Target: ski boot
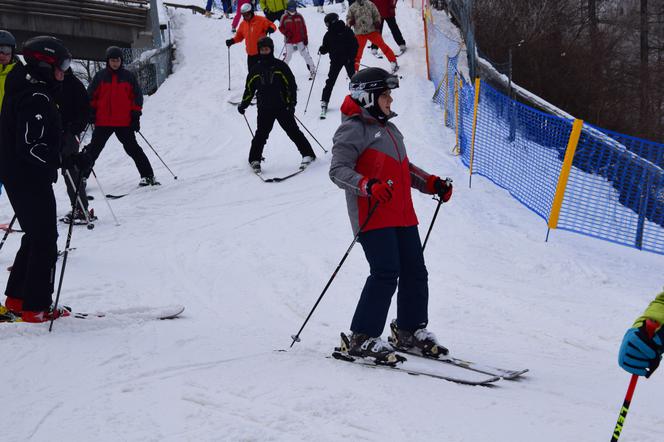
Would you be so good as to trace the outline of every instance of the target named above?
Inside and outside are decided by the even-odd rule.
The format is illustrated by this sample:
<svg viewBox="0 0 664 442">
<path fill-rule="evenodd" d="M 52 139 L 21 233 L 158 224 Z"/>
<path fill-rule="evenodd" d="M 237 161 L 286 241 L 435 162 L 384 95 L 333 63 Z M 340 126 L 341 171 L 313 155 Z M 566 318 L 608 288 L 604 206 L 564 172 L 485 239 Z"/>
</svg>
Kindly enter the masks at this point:
<svg viewBox="0 0 664 442">
<path fill-rule="evenodd" d="M 327 112 L 328 108 L 328 102 L 325 101 L 321 101 L 321 108 L 320 119 L 325 119 L 326 117 Z"/>
<path fill-rule="evenodd" d="M 398 328 L 395 319 L 390 323 L 391 336 L 388 340 L 396 349 L 408 352 L 420 352 L 423 356 L 437 358 L 448 354 L 449 350 L 445 347 L 439 344 L 434 334 L 425 328 L 418 329 L 413 332 Z"/>
<path fill-rule="evenodd" d="M 259 174 L 261 173 L 261 168 L 260 161 L 252 161 L 251 160 L 250 165 L 254 173 Z"/>
<path fill-rule="evenodd" d="M 24 310 L 22 314 L 22 318 L 23 322 L 36 323 L 46 322 L 62 317 L 66 317 L 71 315 L 71 310 L 67 307 L 59 307 L 55 309 L 51 305 L 47 310 L 39 311 L 30 311 Z"/>
<path fill-rule="evenodd" d="M 395 74 L 398 71 L 399 67 L 396 61 L 395 62 L 391 62 L 391 74 Z"/>
<path fill-rule="evenodd" d="M 88 222 L 96 221 L 98 219 L 94 214 L 94 209 L 90 209 L 88 212 L 88 216 L 87 219 L 83 209 L 77 208 L 74 212 L 70 211 L 60 220 L 66 224 L 74 223 L 72 224 L 77 225 L 83 225 L 88 224 Z"/>
<path fill-rule="evenodd" d="M 140 181 L 139 182 L 139 187 L 153 186 L 157 186 L 161 185 L 155 178 L 154 176 L 151 176 L 147 177 L 142 177 Z"/>
<path fill-rule="evenodd" d="M 304 169 L 312 163 L 317 158 L 314 156 L 304 156 L 299 167 L 303 170 Z"/>
<path fill-rule="evenodd" d="M 340 351 L 352 357 L 356 357 L 365 358 L 371 360 L 378 365 L 383 365 L 394 366 L 399 362 L 405 361 L 405 358 L 396 354 L 395 349 L 379 337 L 370 337 L 366 334 L 354 333 L 349 337 L 342 333 Z"/>
<path fill-rule="evenodd" d="M 17 317 L 8 309 L 4 306 L 0 305 L 0 323 L 3 322 L 13 322 L 15 321 Z"/>
<path fill-rule="evenodd" d="M 21 316 L 23 309 L 23 300 L 21 299 L 7 296 L 5 302 L 5 307 L 8 311 L 17 316 Z"/>
</svg>

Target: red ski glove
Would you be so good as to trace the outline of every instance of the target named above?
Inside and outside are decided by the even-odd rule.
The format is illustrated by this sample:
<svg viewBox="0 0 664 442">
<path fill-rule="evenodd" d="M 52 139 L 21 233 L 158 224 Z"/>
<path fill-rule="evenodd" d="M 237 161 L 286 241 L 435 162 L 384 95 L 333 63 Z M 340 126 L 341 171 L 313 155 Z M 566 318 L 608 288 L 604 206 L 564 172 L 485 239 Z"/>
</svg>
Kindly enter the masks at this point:
<svg viewBox="0 0 664 442">
<path fill-rule="evenodd" d="M 368 181 L 366 188 L 368 195 L 375 198 L 381 203 L 386 203 L 390 201 L 392 197 L 392 191 L 391 193 L 392 186 L 387 183 L 383 183 L 379 180 L 375 179 L 372 179 Z"/>
<path fill-rule="evenodd" d="M 445 202 L 449 201 L 452 195 L 453 191 L 453 186 L 451 178 L 445 178 L 444 180 L 437 176 L 431 175 L 427 181 L 427 188 L 429 193 L 438 195 L 444 203 Z"/>
</svg>

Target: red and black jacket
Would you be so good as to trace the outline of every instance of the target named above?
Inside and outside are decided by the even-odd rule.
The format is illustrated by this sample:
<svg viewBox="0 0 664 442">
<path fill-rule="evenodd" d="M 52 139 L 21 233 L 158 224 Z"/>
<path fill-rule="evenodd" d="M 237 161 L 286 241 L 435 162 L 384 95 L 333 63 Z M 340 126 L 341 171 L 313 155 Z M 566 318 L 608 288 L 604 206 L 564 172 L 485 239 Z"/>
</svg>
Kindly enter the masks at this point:
<svg viewBox="0 0 664 442">
<path fill-rule="evenodd" d="M 113 71 L 109 66 L 97 73 L 88 87 L 88 94 L 90 98 L 90 104 L 96 115 L 95 126 L 122 127 L 128 127 L 131 123 L 131 111 L 141 111 L 143 103 L 143 95 L 137 80 L 133 73 L 121 67 L 117 71 Z"/>
</svg>

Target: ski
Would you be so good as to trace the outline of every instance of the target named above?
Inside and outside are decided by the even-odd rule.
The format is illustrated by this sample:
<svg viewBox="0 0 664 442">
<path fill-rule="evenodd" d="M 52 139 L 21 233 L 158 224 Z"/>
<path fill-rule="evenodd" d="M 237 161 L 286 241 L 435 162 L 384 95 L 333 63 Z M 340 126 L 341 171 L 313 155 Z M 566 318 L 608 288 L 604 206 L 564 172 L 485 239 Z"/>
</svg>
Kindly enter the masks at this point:
<svg viewBox="0 0 664 442">
<path fill-rule="evenodd" d="M 125 317 L 135 321 L 148 320 L 163 320 L 174 319 L 180 316 L 184 312 L 185 307 L 181 305 L 170 305 L 172 306 L 154 307 L 139 307 L 111 310 L 104 312 L 81 312 L 71 311 L 70 316 L 58 318 L 61 320 L 66 320 L 70 318 L 82 320 L 121 318 Z M 18 323 L 23 322 L 21 318 L 7 311 L 6 313 L 0 315 L 0 322 L 9 323 Z"/>
<path fill-rule="evenodd" d="M 529 371 L 529 369 L 513 370 L 495 367 L 478 363 L 472 362 L 449 356 L 442 356 L 438 358 L 423 355 L 419 351 L 403 350 L 395 347 L 398 354 L 413 356 L 420 358 L 439 362 L 441 363 L 453 365 L 464 369 L 488 375 L 497 376 L 506 380 L 514 380 Z"/>
<path fill-rule="evenodd" d="M 282 177 L 276 177 L 266 178 L 262 176 L 262 173 L 255 173 L 262 181 L 268 183 L 272 183 L 281 182 L 293 177 L 303 172 L 306 169 L 298 169 L 298 170 L 292 173 Z"/>
<path fill-rule="evenodd" d="M 119 199 L 124 197 L 130 194 L 128 193 L 124 193 L 126 194 L 113 195 L 115 194 L 105 194 L 106 198 L 111 199 Z"/>
<path fill-rule="evenodd" d="M 400 365 L 392 365 L 378 364 L 373 361 L 363 358 L 351 356 L 337 348 L 330 357 L 339 360 L 356 364 L 356 365 L 370 368 L 390 370 L 396 372 L 402 372 L 410 375 L 428 377 L 447 381 L 465 385 L 478 386 L 489 386 L 493 383 L 502 379 L 498 376 L 482 375 L 478 374 L 469 376 L 465 373 L 451 374 L 439 372 L 423 367 L 419 367 L 408 360 L 403 361 Z"/>
</svg>

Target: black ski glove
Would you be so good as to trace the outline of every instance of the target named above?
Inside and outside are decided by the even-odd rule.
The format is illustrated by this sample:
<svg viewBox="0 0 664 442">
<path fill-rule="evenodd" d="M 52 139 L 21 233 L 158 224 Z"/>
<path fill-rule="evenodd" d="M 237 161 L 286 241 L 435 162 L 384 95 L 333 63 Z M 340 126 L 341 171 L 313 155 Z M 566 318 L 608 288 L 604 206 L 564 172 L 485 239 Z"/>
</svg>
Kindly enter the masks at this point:
<svg viewBox="0 0 664 442">
<path fill-rule="evenodd" d="M 245 112 L 246 108 L 241 105 L 240 104 L 237 108 L 238 112 L 243 115 L 245 114 Z"/>
<path fill-rule="evenodd" d="M 138 132 L 141 128 L 141 115 L 143 115 L 144 114 L 140 111 L 133 110 L 132 112 L 131 110 L 131 121 L 130 126 L 134 132 Z"/>
<path fill-rule="evenodd" d="M 225 42 L 227 47 L 229 47 L 233 45 L 235 43 L 233 39 L 231 38 L 232 39 L 227 39 Z"/>
</svg>

